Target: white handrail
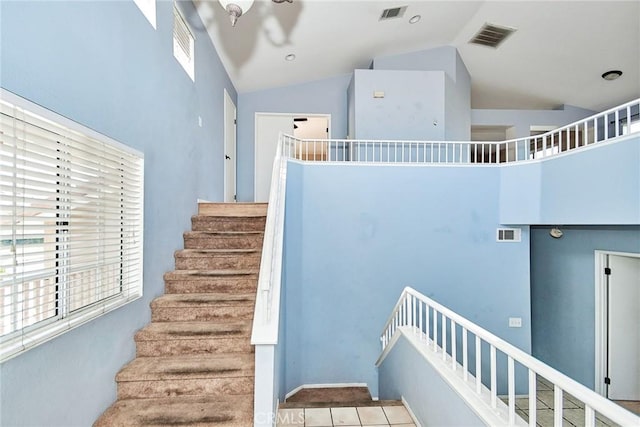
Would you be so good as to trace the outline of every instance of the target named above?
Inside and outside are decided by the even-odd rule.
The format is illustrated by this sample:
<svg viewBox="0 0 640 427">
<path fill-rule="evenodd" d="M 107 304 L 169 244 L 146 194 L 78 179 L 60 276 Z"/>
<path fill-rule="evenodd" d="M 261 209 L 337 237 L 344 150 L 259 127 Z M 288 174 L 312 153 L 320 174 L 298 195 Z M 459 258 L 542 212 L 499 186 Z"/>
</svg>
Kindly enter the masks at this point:
<svg viewBox="0 0 640 427">
<path fill-rule="evenodd" d="M 258 282 L 258 286 L 251 341 L 253 345 L 264 344 L 276 345 L 278 341 L 278 334 L 281 279 L 286 189 L 287 158 L 283 156 L 283 135 L 280 134 L 273 165 L 269 198 Z"/>
<path fill-rule="evenodd" d="M 540 375 L 554 384 L 554 397 L 555 401 L 554 426 L 562 426 L 562 396 L 565 391 L 583 402 L 585 406 L 585 426 L 595 426 L 595 412 L 599 413 L 622 426 L 640 425 L 640 418 L 542 362 L 410 287 L 405 287 L 384 328 L 381 337 L 383 351 L 377 363 L 378 366 L 391 349 L 392 338 L 399 328 L 410 327 L 434 353 L 440 353 L 452 372 L 462 368 L 463 376 L 471 390 L 480 396 L 483 387 L 481 371 L 482 342 L 488 343 L 490 350 L 490 377 L 491 407 L 495 410 L 497 399 L 497 370 L 496 366 L 497 350 L 506 355 L 508 363 L 508 425 L 515 425 L 515 362 L 528 369 L 529 425 L 536 426 L 536 376 Z M 473 376 L 468 362 L 470 349 L 467 343 L 469 332 L 475 336 L 474 352 L 476 360 L 474 370 L 479 375 Z M 458 328 L 461 332 L 462 349 L 457 346 Z M 462 365 L 457 361 L 462 358 Z"/>
<path fill-rule="evenodd" d="M 395 140 L 301 139 L 288 135 L 284 137 L 287 145 L 283 154 L 287 157 L 303 161 L 324 162 L 391 163 L 440 164 L 500 164 L 518 162 L 547 158 L 631 134 L 640 133 L 640 130 L 633 131 L 630 125 L 640 113 L 640 99 L 636 99 L 616 107 L 540 135 L 513 139 L 497 142 L 475 141 L 437 141 Z"/>
</svg>

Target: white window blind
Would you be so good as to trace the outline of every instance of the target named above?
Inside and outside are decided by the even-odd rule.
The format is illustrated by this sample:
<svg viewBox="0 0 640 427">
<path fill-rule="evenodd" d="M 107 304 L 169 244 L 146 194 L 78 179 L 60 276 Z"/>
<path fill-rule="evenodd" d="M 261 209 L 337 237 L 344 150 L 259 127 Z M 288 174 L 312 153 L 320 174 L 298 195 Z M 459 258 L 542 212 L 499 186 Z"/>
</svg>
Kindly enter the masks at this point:
<svg viewBox="0 0 640 427">
<path fill-rule="evenodd" d="M 143 158 L 141 154 L 91 130 L 3 90 L 0 102 L 0 361 L 5 360 L 78 325 L 140 297 L 142 292 L 143 182 Z"/>
<path fill-rule="evenodd" d="M 173 50 L 174 56 L 183 67 L 192 80 L 195 81 L 195 62 L 194 41 L 194 37 L 182 15 L 181 15 L 174 3 L 174 19 L 173 42 Z"/>
</svg>

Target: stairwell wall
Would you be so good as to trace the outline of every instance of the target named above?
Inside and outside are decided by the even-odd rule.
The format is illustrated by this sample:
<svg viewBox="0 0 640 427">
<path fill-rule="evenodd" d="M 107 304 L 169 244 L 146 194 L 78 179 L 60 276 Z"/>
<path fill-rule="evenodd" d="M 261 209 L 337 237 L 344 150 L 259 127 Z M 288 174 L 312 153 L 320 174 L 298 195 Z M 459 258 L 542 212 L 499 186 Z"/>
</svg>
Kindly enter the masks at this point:
<svg viewBox="0 0 640 427">
<path fill-rule="evenodd" d="M 1 1 L 0 6 L 0 85 L 8 90 L 143 152 L 145 156 L 145 229 L 144 298 L 80 327 L 0 365 L 0 424 L 9 426 L 36 425 L 59 426 L 89 426 L 116 397 L 115 373 L 136 353 L 132 334 L 150 320 L 149 301 L 163 291 L 162 273 L 173 268 L 172 251 L 182 247 L 182 232 L 190 228 L 189 218 L 196 210 L 196 199 L 222 200 L 223 194 L 223 88 L 236 100 L 236 92 L 191 2 L 179 2 L 195 36 L 195 83 L 191 80 L 172 55 L 173 2 L 157 2 L 157 30 L 153 29 L 133 1 L 99 1 L 11 2 Z M 202 117 L 202 127 L 198 127 L 198 116 Z"/>
<path fill-rule="evenodd" d="M 367 383 L 373 396 L 378 396 L 378 374 L 374 364 L 381 350 L 379 334 L 403 288 L 411 286 L 527 352 L 530 352 L 529 227 L 522 227 L 522 241 L 518 243 L 496 243 L 496 229 L 499 225 L 499 169 L 483 167 L 413 167 L 304 164 L 289 168 L 288 183 L 299 181 L 287 194 L 287 204 L 293 203 L 297 210 L 287 210 L 286 232 L 287 266 L 287 352 L 287 391 L 304 384 L 341 383 Z M 522 317 L 523 328 L 508 328 L 508 317 Z"/>
</svg>

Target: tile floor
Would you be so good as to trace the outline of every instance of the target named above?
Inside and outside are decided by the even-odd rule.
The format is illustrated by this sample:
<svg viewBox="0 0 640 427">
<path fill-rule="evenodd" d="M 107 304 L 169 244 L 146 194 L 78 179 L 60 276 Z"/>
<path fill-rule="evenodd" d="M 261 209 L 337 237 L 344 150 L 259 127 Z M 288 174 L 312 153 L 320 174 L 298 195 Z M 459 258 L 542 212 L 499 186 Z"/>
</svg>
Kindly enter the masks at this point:
<svg viewBox="0 0 640 427">
<path fill-rule="evenodd" d="M 277 427 L 322 427 L 345 426 L 373 426 L 416 427 L 412 419 L 404 406 L 372 406 L 368 407 L 355 407 L 321 408 L 279 409 Z"/>
<path fill-rule="evenodd" d="M 554 396 L 553 385 L 544 378 L 538 377 L 537 387 L 536 424 L 541 427 L 554 426 Z M 563 426 L 568 427 L 583 427 L 585 424 L 585 419 L 584 404 L 578 399 L 567 393 L 563 393 Z M 528 416 L 529 412 L 528 408 L 529 398 L 516 398 L 516 411 L 519 416 L 528 422 Z M 596 414 L 596 427 L 613 427 L 618 425 L 600 414 Z M 501 397 L 506 404 L 507 402 L 506 397 Z"/>
</svg>

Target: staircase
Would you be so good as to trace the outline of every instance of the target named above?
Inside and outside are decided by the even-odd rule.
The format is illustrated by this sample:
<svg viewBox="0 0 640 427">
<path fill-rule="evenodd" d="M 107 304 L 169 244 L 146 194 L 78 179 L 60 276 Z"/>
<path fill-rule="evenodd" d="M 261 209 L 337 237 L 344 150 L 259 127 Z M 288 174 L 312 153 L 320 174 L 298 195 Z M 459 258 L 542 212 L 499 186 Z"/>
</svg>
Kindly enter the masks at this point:
<svg viewBox="0 0 640 427">
<path fill-rule="evenodd" d="M 152 322 L 135 335 L 137 357 L 117 374 L 117 401 L 95 422 L 94 427 L 143 425 L 148 426 L 166 425 L 246 427 L 253 424 L 254 355 L 250 337 L 266 213 L 266 204 L 222 204 L 208 203 L 199 205 L 198 215 L 192 218 L 192 230 L 184 234 L 184 249 L 175 253 L 175 270 L 164 275 L 166 294 L 151 302 Z"/>
</svg>

